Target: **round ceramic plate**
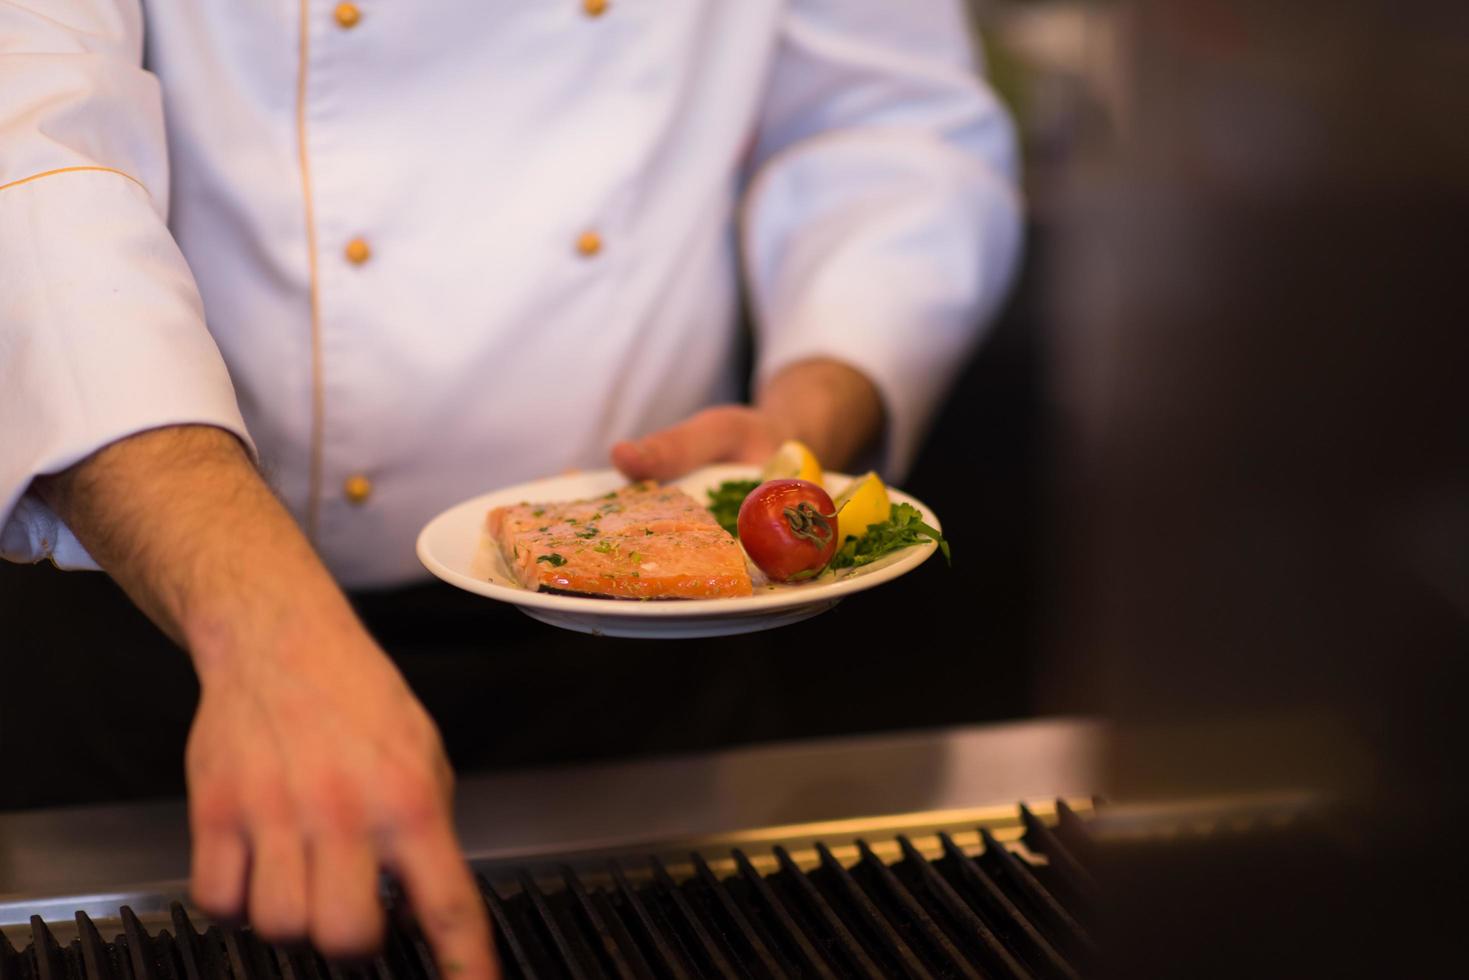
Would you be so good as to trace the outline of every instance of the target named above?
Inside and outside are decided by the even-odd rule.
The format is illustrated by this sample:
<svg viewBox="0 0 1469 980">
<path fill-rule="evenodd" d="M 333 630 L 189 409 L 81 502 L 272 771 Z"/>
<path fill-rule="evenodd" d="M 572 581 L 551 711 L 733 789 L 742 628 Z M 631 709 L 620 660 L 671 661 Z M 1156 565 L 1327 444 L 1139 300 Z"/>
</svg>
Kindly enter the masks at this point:
<svg viewBox="0 0 1469 980">
<path fill-rule="evenodd" d="M 935 552 L 937 544 L 929 540 L 845 573 L 827 573 L 813 581 L 788 585 L 758 584 L 750 597 L 689 600 L 637 601 L 573 596 L 526 590 L 507 572 L 494 543 L 483 529 L 487 512 L 494 507 L 527 501 L 546 502 L 596 497 L 625 485 L 627 479 L 612 469 L 533 481 L 491 492 L 454 506 L 431 520 L 418 536 L 417 555 L 435 576 L 462 589 L 515 605 L 529 616 L 554 626 L 597 635 L 673 639 L 738 634 L 770 629 L 803 620 L 834 607 L 842 598 L 887 582 L 917 567 Z M 704 468 L 672 483 L 702 502 L 707 501 L 706 491 L 728 480 L 758 478 L 758 468 L 746 465 L 723 465 Z M 934 513 L 915 498 L 889 488 L 892 502 L 913 504 L 933 528 L 941 527 Z M 851 477 L 827 473 L 825 484 L 835 496 Z"/>
</svg>

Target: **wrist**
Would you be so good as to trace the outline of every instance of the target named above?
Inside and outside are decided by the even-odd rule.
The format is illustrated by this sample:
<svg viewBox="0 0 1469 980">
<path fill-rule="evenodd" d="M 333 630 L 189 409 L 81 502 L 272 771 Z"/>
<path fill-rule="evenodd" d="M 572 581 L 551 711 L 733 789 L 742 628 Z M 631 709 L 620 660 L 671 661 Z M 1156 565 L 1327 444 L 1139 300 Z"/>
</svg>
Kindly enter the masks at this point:
<svg viewBox="0 0 1469 980">
<path fill-rule="evenodd" d="M 202 686 L 210 686 L 218 676 L 234 678 L 266 665 L 297 669 L 308 659 L 319 657 L 353 639 L 369 639 L 348 602 L 323 567 L 278 569 L 267 582 L 254 577 L 216 585 L 209 594 L 190 600 L 180 621 L 184 642 Z"/>
<path fill-rule="evenodd" d="M 824 358 L 797 362 L 781 370 L 763 386 L 757 396 L 755 407 L 781 431 L 780 439 L 796 439 L 807 445 L 825 466 L 842 470 L 878 441 L 885 421 L 881 398 L 875 386 L 865 374 L 842 362 Z"/>
</svg>

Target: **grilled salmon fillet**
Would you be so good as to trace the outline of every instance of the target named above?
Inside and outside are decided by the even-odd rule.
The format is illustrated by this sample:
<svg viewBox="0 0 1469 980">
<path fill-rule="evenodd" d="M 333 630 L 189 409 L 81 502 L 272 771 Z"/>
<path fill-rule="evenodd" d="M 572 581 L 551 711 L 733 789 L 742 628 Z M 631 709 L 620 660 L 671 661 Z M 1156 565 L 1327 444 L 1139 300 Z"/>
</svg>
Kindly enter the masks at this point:
<svg viewBox="0 0 1469 980">
<path fill-rule="evenodd" d="M 497 544 L 508 568 L 524 588 L 630 599 L 682 599 L 751 596 L 752 583 L 740 546 L 695 499 L 678 489 L 644 482 L 593 499 L 496 507 L 488 513 L 486 528 Z"/>
</svg>

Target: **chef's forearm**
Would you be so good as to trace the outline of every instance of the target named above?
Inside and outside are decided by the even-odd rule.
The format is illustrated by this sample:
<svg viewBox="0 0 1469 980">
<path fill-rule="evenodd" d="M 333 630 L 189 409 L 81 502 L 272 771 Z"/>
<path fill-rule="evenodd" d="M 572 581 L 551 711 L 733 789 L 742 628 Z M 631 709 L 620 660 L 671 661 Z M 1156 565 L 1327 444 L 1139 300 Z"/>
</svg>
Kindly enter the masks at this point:
<svg viewBox="0 0 1469 980">
<path fill-rule="evenodd" d="M 884 409 L 877 389 L 866 375 L 839 361 L 827 359 L 811 359 L 792 364 L 773 375 L 756 394 L 756 406 L 788 427 L 790 437 L 803 441 L 827 467 L 844 469 L 876 441 L 884 422 Z"/>
<path fill-rule="evenodd" d="M 352 623 L 350 610 L 301 531 L 263 481 L 235 436 L 210 426 L 176 426 L 149 431 L 115 442 L 65 471 L 36 480 L 35 489 L 145 613 L 192 654 L 202 677 L 213 661 L 242 646 L 239 639 L 244 633 L 289 635 L 312 617 Z"/>
</svg>

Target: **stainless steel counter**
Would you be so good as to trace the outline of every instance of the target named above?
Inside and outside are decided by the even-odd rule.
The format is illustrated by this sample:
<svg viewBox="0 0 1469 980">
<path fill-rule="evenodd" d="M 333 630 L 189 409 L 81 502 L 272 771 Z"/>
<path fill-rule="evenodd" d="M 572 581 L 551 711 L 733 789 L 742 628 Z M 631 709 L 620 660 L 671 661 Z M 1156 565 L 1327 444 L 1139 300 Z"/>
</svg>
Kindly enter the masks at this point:
<svg viewBox="0 0 1469 980">
<path fill-rule="evenodd" d="M 778 744 L 702 755 L 462 777 L 455 814 L 467 855 L 475 861 L 533 860 L 537 856 L 738 837 L 744 840 L 836 832 L 859 833 L 864 822 L 917 827 L 963 819 L 966 811 L 1030 800 L 1085 796 L 1101 791 L 1102 727 L 1082 719 L 1051 719 L 983 727 Z M 78 909 L 110 916 L 121 902 L 154 904 L 185 895 L 189 850 L 183 801 L 0 813 L 0 926 L 24 922 L 31 913 L 66 920 Z"/>
</svg>

